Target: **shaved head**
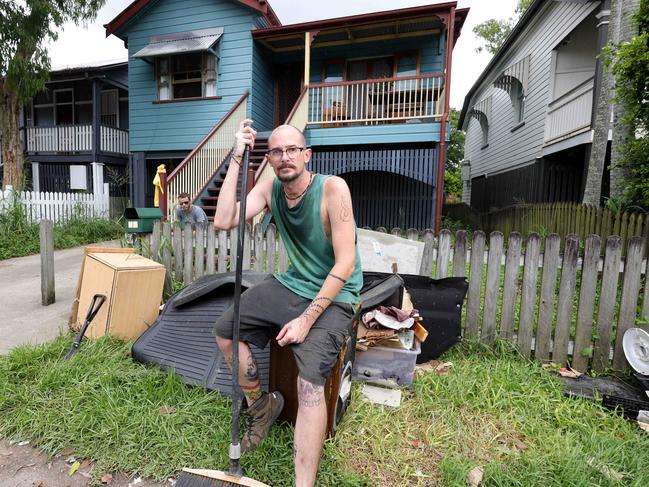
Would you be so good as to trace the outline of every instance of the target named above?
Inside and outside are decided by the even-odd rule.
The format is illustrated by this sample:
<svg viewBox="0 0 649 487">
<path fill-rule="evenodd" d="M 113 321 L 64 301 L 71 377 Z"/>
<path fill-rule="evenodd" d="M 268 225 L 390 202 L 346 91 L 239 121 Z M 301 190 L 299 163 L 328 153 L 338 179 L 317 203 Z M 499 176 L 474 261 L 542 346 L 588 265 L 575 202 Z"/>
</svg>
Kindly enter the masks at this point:
<svg viewBox="0 0 649 487">
<path fill-rule="evenodd" d="M 304 135 L 302 131 L 295 127 L 286 123 L 285 125 L 281 125 L 274 129 L 269 138 L 269 147 L 272 148 L 274 147 L 271 142 L 274 139 L 278 139 L 283 140 L 284 136 L 290 136 L 299 146 L 306 147 L 306 140 Z M 298 139 L 295 139 L 295 135 L 299 137 Z"/>
</svg>

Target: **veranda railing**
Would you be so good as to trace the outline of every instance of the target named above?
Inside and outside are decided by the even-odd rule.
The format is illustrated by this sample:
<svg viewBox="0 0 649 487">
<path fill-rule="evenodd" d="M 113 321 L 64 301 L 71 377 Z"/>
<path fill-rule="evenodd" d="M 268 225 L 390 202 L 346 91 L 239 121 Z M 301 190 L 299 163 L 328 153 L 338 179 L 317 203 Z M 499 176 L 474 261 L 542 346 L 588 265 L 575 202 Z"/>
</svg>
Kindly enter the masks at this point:
<svg viewBox="0 0 649 487">
<path fill-rule="evenodd" d="M 425 247 L 420 274 L 440 278 L 451 276 L 468 277 L 469 288 L 462 321 L 463 335 L 489 344 L 500 338 L 515 343 L 523 356 L 560 363 L 569 361 L 575 369 L 601 371 L 610 366 L 621 369 L 626 366 L 621 344 L 624 331 L 637 324 L 644 326 L 649 315 L 649 288 L 646 284 L 647 261 L 642 259 L 644 240 L 639 237 L 630 237 L 626 250 L 626 258 L 622 258 L 622 239 L 615 235 L 603 240 L 594 234 L 583 241 L 574 235 L 562 240 L 556 233 L 543 238 L 534 233 L 525 238 L 515 232 L 508 235 L 507 246 L 502 232 L 494 232 L 488 237 L 481 231 L 474 232 L 470 242 L 464 230 L 453 235 L 444 229 L 437 239 L 431 230 L 423 231 L 393 229 L 392 233 L 424 241 Z M 141 252 L 165 264 L 169 277 L 187 284 L 205 274 L 233 271 L 235 266 L 236 231 L 216 231 L 211 227 L 194 231 L 166 223 L 157 225 Z M 288 256 L 273 224 L 264 232 L 259 224 L 245 238 L 243 268 L 266 272 L 283 271 L 288 267 Z"/>
<path fill-rule="evenodd" d="M 444 74 L 434 74 L 380 79 L 317 84 L 309 86 L 309 106 L 308 123 L 326 126 L 336 126 L 349 123 L 357 123 L 374 124 L 404 121 L 411 119 L 433 120 L 441 117 L 443 113 L 443 90 Z"/>
</svg>

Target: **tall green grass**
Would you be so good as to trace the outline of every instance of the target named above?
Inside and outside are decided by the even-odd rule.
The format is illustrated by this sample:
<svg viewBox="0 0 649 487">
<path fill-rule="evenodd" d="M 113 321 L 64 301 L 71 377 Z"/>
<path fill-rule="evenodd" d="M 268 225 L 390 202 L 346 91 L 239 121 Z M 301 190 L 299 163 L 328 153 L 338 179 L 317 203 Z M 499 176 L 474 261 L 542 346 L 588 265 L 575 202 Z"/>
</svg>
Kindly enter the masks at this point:
<svg viewBox="0 0 649 487">
<path fill-rule="evenodd" d="M 353 401 L 334 438 L 326 441 L 317 486 L 465 486 L 468 472 L 479 465 L 484 468 L 483 486 L 649 486 L 649 437 L 635 425 L 591 401 L 563 398 L 561 382 L 535 363 L 520 359 L 509 346 L 499 341 L 495 349 L 464 342 L 442 358 L 454 362 L 450 374 L 441 378 L 434 373 L 419 376 L 411 387 L 404 389 L 401 407 L 394 409 L 363 402 L 358 384 L 353 389 Z M 72 447 L 76 457 L 95 460 L 94 478 L 109 470 L 161 479 L 176 475 L 183 466 L 226 469 L 229 438 L 230 400 L 181 383 L 173 376 L 135 363 L 129 358 L 129 346 L 107 338 L 83 344 L 79 353 L 69 362 L 62 361 L 72 337 L 64 336 L 44 345 L 19 347 L 0 361 L 0 436 L 16 439 L 30 438 L 33 444 L 51 454 Z M 244 455 L 242 462 L 247 475 L 275 486 L 292 486 L 292 429 L 286 425 L 273 426 L 269 437 L 255 453 Z M 171 415 L 160 411 L 161 406 L 173 407 Z"/>
<path fill-rule="evenodd" d="M 30 222 L 21 204 L 16 204 L 0 213 L 0 260 L 15 257 L 20 257 L 40 252 L 39 224 Z M 54 249 L 62 249 L 107 240 L 118 239 L 123 236 L 125 231 L 122 223 L 116 220 L 90 219 L 83 216 L 77 211 L 67 222 L 56 224 L 54 228 Z"/>
</svg>

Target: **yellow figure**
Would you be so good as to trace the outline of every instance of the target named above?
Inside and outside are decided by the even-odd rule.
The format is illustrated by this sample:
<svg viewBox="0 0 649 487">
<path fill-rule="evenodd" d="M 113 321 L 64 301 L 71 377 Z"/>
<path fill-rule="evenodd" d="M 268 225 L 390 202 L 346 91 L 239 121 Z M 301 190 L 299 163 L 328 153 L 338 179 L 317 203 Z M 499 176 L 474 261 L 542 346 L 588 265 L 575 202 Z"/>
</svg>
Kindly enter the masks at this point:
<svg viewBox="0 0 649 487">
<path fill-rule="evenodd" d="M 160 194 L 164 194 L 164 190 L 161 183 L 160 174 L 166 174 L 166 169 L 164 164 L 162 164 L 157 167 L 157 171 L 155 176 L 153 180 L 153 184 L 155 188 L 154 199 L 154 206 L 159 207 Z"/>
</svg>

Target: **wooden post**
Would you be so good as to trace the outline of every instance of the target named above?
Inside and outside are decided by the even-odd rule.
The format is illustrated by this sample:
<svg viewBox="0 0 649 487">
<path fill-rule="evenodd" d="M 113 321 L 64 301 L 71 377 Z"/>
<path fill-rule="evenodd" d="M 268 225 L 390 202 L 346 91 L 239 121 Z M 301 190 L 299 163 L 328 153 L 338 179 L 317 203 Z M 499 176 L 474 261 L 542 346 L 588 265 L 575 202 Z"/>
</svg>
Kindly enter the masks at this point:
<svg viewBox="0 0 649 487">
<path fill-rule="evenodd" d="M 53 220 L 41 220 L 40 225 L 40 244 L 41 266 L 41 287 L 42 305 L 47 306 L 55 302 L 55 281 L 54 256 Z"/>
<path fill-rule="evenodd" d="M 168 211 L 168 195 L 167 190 L 168 192 L 167 176 L 166 172 L 164 173 L 160 173 L 159 175 L 162 192 L 161 197 L 159 203 L 159 207 L 162 213 L 162 221 L 167 221 Z"/>
<path fill-rule="evenodd" d="M 304 67 L 304 86 L 308 86 L 310 82 L 310 55 L 311 37 L 311 33 L 307 31 L 305 34 L 305 44 Z"/>
</svg>

